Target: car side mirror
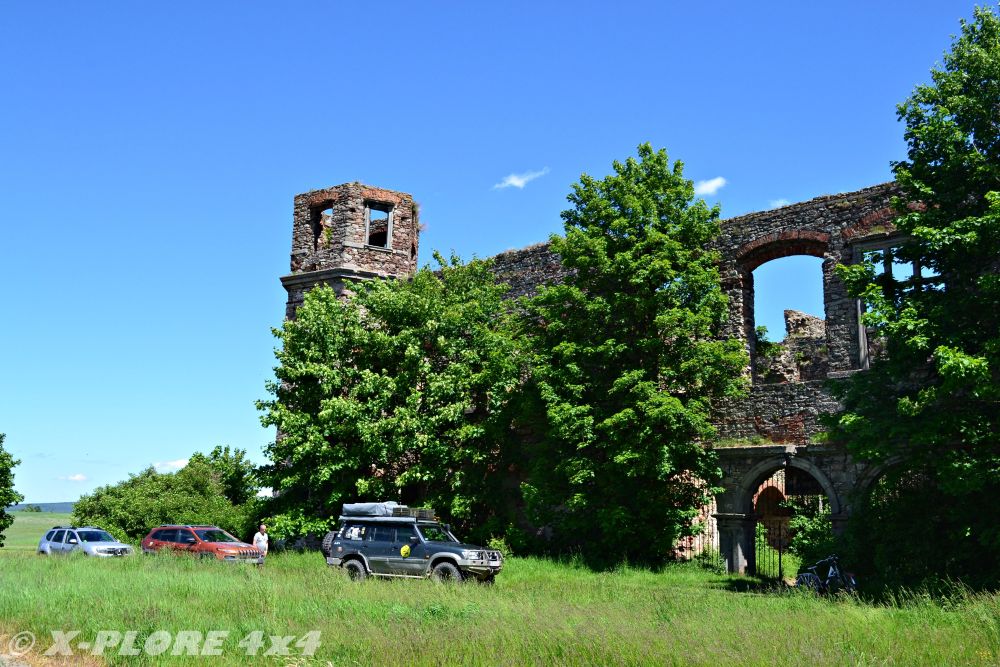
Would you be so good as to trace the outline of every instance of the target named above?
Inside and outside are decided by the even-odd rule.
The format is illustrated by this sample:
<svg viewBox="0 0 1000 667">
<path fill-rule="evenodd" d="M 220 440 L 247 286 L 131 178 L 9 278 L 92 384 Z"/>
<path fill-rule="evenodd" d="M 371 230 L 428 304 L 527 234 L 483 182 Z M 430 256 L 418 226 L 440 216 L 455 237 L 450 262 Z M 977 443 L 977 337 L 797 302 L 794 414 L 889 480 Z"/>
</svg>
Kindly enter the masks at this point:
<svg viewBox="0 0 1000 667">
<path fill-rule="evenodd" d="M 74 538 L 72 538 L 67 542 L 70 544 L 78 544 L 78 540 Z"/>
</svg>

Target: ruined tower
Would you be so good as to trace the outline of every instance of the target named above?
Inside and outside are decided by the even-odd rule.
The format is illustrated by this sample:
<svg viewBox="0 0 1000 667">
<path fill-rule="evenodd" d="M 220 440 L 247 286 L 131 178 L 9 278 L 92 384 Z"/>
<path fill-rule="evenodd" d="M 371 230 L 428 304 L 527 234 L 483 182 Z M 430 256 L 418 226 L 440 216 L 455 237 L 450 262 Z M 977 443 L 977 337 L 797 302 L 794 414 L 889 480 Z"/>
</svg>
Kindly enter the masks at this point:
<svg viewBox="0 0 1000 667">
<path fill-rule="evenodd" d="M 320 283 L 326 283 L 340 293 L 344 290 L 345 281 L 370 279 L 377 277 L 400 277 L 412 275 L 416 271 L 419 233 L 417 209 L 411 195 L 369 186 L 355 182 L 299 194 L 294 197 L 293 228 L 290 274 L 280 279 L 288 294 L 286 316 L 291 317 L 303 301 L 305 292 Z"/>
</svg>

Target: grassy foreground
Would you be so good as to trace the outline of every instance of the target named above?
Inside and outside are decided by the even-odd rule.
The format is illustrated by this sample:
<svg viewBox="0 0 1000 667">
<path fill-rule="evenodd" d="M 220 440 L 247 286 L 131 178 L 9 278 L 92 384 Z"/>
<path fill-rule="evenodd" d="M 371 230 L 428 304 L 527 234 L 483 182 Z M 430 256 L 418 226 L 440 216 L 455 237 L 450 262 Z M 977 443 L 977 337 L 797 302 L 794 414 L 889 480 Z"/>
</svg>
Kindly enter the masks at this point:
<svg viewBox="0 0 1000 667">
<path fill-rule="evenodd" d="M 602 573 L 536 559 L 511 559 L 495 586 L 440 585 L 427 581 L 350 581 L 337 570 L 327 568 L 318 554 L 275 555 L 263 569 L 165 556 L 120 559 L 46 558 L 20 548 L 0 550 L 0 643 L 2 653 L 10 637 L 23 630 L 36 634 L 39 643 L 23 660 L 31 664 L 46 664 L 42 652 L 52 644 L 50 630 L 81 631 L 71 644 L 93 643 L 101 631 L 137 632 L 136 647 L 157 632 L 228 631 L 216 661 L 239 665 L 254 659 L 279 664 L 602 664 L 654 665 L 687 664 L 897 665 L 996 664 L 1000 658 L 1000 596 L 968 595 L 945 604 L 912 596 L 894 605 L 873 605 L 852 600 L 832 601 L 794 593 L 745 593 L 747 579 L 711 575 L 692 566 L 676 566 L 659 573 L 633 569 Z M 176 644 L 163 655 L 121 656 L 113 645 L 100 658 L 76 647 L 66 663 L 155 664 L 166 662 L 205 662 L 205 657 L 169 656 Z M 262 655 L 271 645 L 270 635 L 293 636 L 287 657 L 267 658 Z M 294 644 L 311 631 L 320 632 L 320 644 L 310 659 Z M 260 630 L 264 638 L 255 658 L 248 658 L 245 638 Z"/>
</svg>

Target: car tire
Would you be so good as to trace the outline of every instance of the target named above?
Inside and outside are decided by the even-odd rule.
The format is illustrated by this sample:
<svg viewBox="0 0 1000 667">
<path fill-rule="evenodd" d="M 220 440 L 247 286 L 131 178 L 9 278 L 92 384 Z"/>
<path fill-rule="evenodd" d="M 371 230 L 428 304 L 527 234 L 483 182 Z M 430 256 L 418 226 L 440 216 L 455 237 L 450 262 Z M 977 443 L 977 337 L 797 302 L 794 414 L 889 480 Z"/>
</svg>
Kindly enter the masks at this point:
<svg viewBox="0 0 1000 667">
<path fill-rule="evenodd" d="M 367 572 L 363 563 L 359 560 L 353 559 L 344 563 L 343 568 L 351 580 L 356 581 L 364 581 L 367 577 Z"/>
<path fill-rule="evenodd" d="M 330 557 L 332 552 L 332 544 L 337 534 L 335 531 L 331 531 L 326 534 L 322 540 L 321 545 L 321 550 L 325 557 Z"/>
<path fill-rule="evenodd" d="M 485 586 L 491 586 L 495 584 L 495 575 L 491 575 L 488 576 L 481 579 L 477 579 L 478 583 Z"/>
<path fill-rule="evenodd" d="M 448 561 L 443 561 L 435 565 L 431 575 L 434 580 L 441 582 L 461 582 L 463 578 L 461 572 L 456 565 Z"/>
</svg>

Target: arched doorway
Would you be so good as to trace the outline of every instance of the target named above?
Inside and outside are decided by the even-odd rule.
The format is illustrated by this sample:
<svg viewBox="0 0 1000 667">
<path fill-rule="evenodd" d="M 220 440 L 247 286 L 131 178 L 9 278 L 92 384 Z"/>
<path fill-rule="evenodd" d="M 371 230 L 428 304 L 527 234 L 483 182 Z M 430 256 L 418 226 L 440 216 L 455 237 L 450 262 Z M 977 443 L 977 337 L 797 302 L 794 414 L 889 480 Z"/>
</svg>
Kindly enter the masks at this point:
<svg viewBox="0 0 1000 667">
<path fill-rule="evenodd" d="M 833 529 L 829 518 L 841 512 L 839 499 L 828 477 L 807 459 L 793 458 L 772 458 L 760 462 L 744 476 L 739 490 L 742 513 L 747 519 L 748 534 L 746 573 L 766 578 L 775 579 L 795 576 L 801 563 L 796 541 L 797 531 L 805 524 L 815 525 L 824 523 Z"/>
<path fill-rule="evenodd" d="M 753 573 L 764 578 L 779 579 L 795 575 L 798 571 L 802 555 L 797 542 L 797 531 L 802 530 L 803 520 L 818 523 L 824 521 L 829 522 L 830 502 L 821 484 L 808 472 L 798 467 L 785 467 L 775 471 L 761 482 L 754 494 L 752 515 L 755 522 L 754 538 L 755 566 Z"/>
</svg>

